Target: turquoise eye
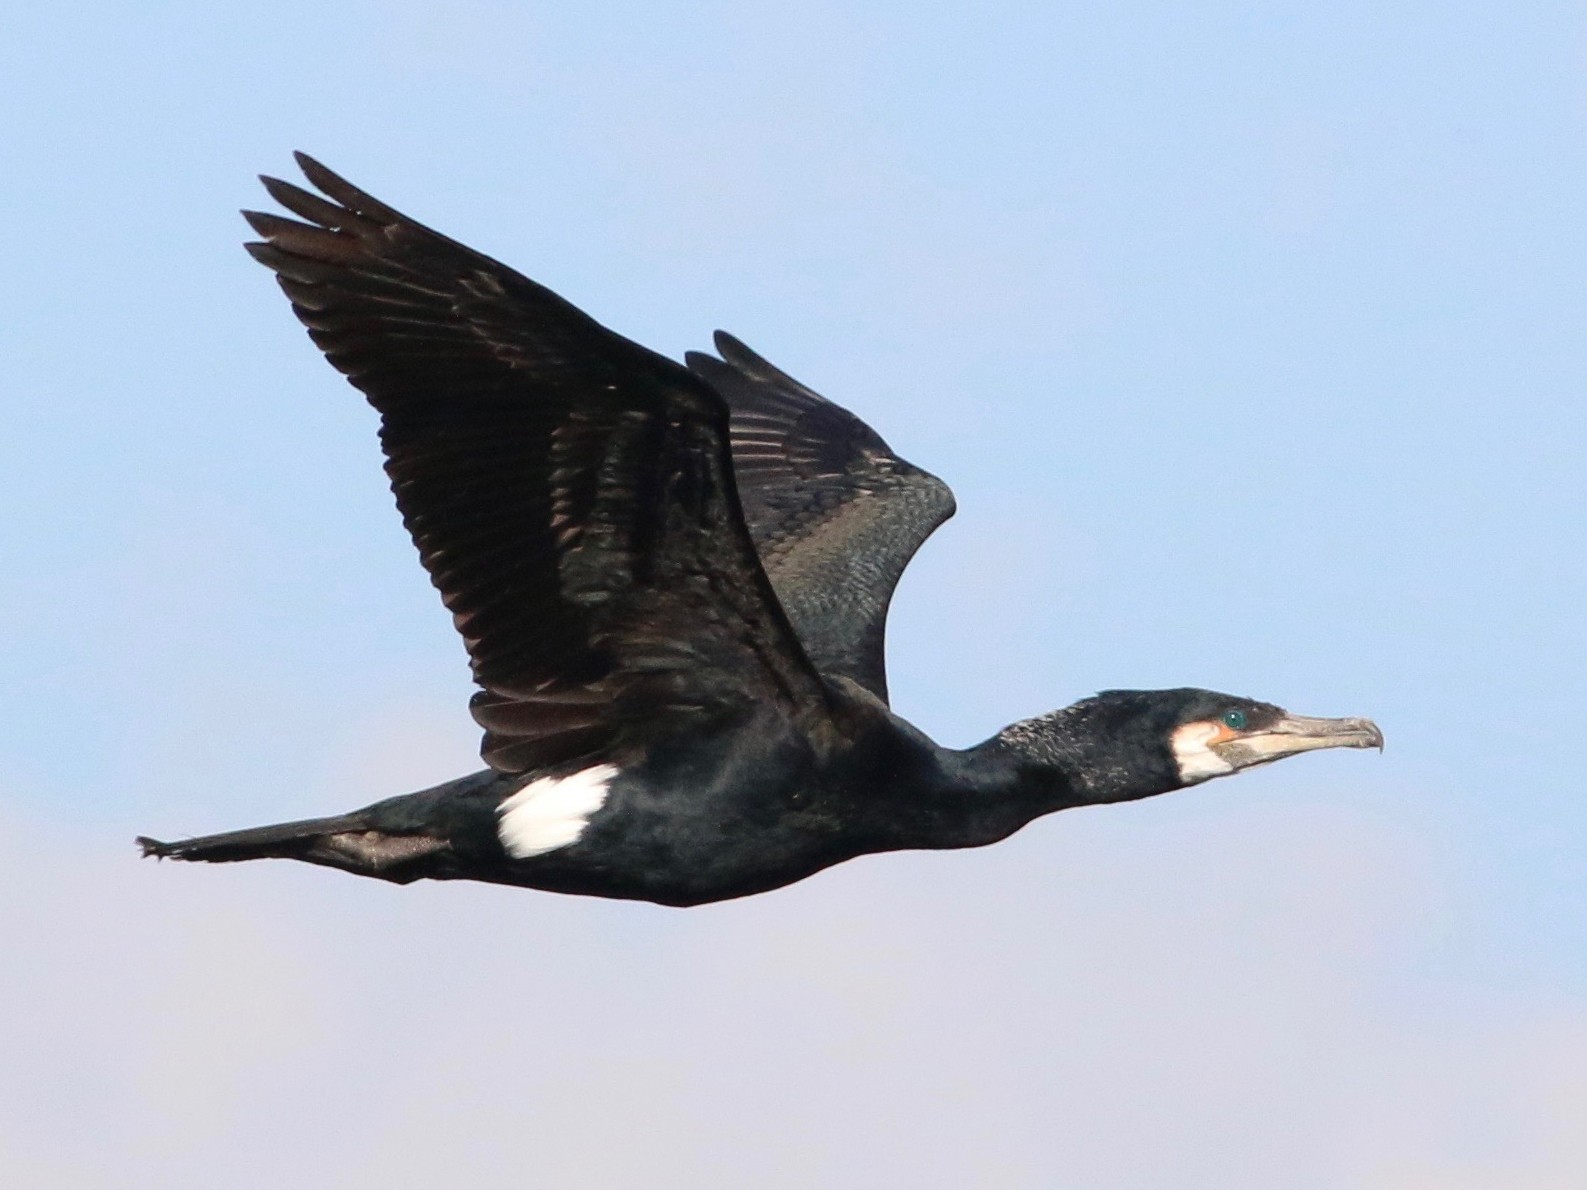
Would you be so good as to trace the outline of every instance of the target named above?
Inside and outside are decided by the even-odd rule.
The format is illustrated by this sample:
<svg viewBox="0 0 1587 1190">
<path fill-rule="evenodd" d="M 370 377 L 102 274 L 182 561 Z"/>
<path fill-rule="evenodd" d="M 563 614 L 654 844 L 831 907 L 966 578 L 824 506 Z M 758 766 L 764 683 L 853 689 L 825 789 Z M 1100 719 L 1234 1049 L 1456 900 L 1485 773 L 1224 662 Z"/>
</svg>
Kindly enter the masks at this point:
<svg viewBox="0 0 1587 1190">
<path fill-rule="evenodd" d="M 1247 718 L 1244 712 L 1237 710 L 1231 710 L 1222 716 L 1222 722 L 1233 730 L 1244 730 L 1247 725 Z"/>
</svg>

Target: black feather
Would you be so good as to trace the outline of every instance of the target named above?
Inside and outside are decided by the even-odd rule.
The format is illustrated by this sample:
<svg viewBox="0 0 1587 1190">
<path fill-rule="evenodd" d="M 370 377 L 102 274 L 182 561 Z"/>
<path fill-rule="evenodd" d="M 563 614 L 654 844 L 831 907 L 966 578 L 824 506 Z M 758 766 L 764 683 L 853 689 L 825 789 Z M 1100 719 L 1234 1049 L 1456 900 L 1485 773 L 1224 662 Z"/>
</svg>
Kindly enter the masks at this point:
<svg viewBox="0 0 1587 1190">
<path fill-rule="evenodd" d="M 721 359 L 693 351 L 685 357 L 691 369 L 727 400 L 732 412 L 733 462 L 744 512 L 764 566 L 813 663 L 823 674 L 850 678 L 886 702 L 885 625 L 890 599 L 905 568 L 924 540 L 956 511 L 951 490 L 940 480 L 897 456 L 874 430 L 852 414 L 816 394 L 724 332 L 718 331 L 714 341 Z"/>
<path fill-rule="evenodd" d="M 821 713 L 826 693 L 775 597 L 743 522 L 728 454 L 728 412 L 720 395 L 685 369 L 607 330 L 544 287 L 400 214 L 302 155 L 304 174 L 331 202 L 275 178 L 265 180 L 271 195 L 310 224 L 266 213 L 244 213 L 264 242 L 248 245 L 254 258 L 274 270 L 315 342 L 380 411 L 387 469 L 405 523 L 465 642 L 482 692 L 474 711 L 486 730 L 485 756 L 495 766 L 524 771 L 666 728 L 667 710 L 777 700 L 797 715 Z"/>
</svg>

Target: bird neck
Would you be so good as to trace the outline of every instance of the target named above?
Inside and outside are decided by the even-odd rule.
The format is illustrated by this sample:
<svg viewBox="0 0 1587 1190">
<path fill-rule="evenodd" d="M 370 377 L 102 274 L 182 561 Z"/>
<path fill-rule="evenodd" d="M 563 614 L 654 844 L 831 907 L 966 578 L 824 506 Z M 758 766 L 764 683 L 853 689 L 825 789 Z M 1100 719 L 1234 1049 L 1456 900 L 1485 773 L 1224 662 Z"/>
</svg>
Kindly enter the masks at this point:
<svg viewBox="0 0 1587 1190">
<path fill-rule="evenodd" d="M 1130 731 L 1119 731 L 1110 722 L 1098 722 L 1094 708 L 1084 703 L 1008 726 L 986 742 L 962 751 L 943 750 L 942 767 L 946 795 L 956 802 L 967 837 L 994 842 L 1039 816 L 1072 807 L 1132 800 L 1170 791 L 1181 784 L 1170 758 Z"/>
</svg>

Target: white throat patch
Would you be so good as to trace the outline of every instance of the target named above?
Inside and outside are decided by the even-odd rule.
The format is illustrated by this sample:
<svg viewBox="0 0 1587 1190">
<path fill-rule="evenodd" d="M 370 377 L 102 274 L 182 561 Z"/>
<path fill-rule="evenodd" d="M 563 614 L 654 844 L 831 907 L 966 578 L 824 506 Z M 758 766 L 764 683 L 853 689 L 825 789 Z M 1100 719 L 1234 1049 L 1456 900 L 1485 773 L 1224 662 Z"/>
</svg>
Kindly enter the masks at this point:
<svg viewBox="0 0 1587 1190">
<path fill-rule="evenodd" d="M 1202 722 L 1187 724 L 1176 729 L 1171 736 L 1172 751 L 1183 783 L 1189 785 L 1234 772 L 1236 767 L 1212 750 L 1209 745 L 1215 739 L 1224 734 L 1219 724 Z"/>
<path fill-rule="evenodd" d="M 531 782 L 504 800 L 498 808 L 498 836 L 505 850 L 515 858 L 529 858 L 571 845 L 580 838 L 590 818 L 604 804 L 610 784 L 619 771 L 615 765 L 603 764 L 559 777 L 545 777 Z"/>
</svg>

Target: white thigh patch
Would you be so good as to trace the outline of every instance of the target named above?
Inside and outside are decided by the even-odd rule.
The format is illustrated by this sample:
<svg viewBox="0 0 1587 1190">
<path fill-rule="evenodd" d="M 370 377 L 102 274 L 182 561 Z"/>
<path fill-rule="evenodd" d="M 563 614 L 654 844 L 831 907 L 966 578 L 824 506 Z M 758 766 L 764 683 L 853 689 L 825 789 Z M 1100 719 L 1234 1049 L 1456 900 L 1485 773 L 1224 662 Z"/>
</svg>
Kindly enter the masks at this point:
<svg viewBox="0 0 1587 1190">
<path fill-rule="evenodd" d="M 498 836 L 506 851 L 515 858 L 529 858 L 571 845 L 579 839 L 592 815 L 604 804 L 611 781 L 619 774 L 616 765 L 602 764 L 560 777 L 546 777 L 533 781 L 503 801 L 498 808 Z"/>
</svg>

